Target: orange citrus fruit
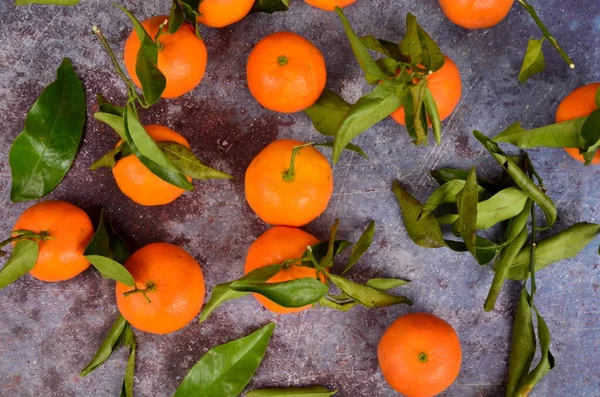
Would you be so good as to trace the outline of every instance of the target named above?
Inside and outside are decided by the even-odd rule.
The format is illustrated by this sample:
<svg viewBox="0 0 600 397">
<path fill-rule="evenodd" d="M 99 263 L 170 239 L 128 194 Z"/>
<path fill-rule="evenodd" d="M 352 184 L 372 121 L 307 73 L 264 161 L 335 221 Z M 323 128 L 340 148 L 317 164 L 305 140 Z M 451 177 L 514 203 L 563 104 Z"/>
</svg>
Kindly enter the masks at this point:
<svg viewBox="0 0 600 397">
<path fill-rule="evenodd" d="M 334 11 L 336 6 L 343 8 L 352 4 L 358 0 L 303 0 L 310 5 L 326 11 Z"/>
<path fill-rule="evenodd" d="M 130 155 L 119 160 L 112 169 L 113 175 L 119 188 L 124 194 L 137 203 L 146 206 L 154 206 L 167 204 L 173 201 L 183 194 L 186 191 L 163 180 L 154 174 L 134 155 Z M 158 142 L 163 141 L 170 141 L 178 143 L 189 148 L 189 144 L 186 139 L 176 132 L 166 127 L 159 125 L 150 125 L 145 127 L 146 131 L 154 141 Z M 117 146 L 121 144 L 120 141 Z"/>
<path fill-rule="evenodd" d="M 515 0 L 440 0 L 440 5 L 447 18 L 454 23 L 462 27 L 469 29 L 489 28 L 501 22 L 508 14 Z"/>
<path fill-rule="evenodd" d="M 598 108 L 595 101 L 596 94 L 600 86 L 600 83 L 592 83 L 581 87 L 577 88 L 564 98 L 562 102 L 559 105 L 556 112 L 556 122 L 558 123 L 581 117 L 585 117 Z M 563 148 L 572 158 L 582 162 L 585 161 L 578 148 Z M 595 156 L 592 162 L 595 165 L 600 164 L 600 151 L 598 151 Z"/>
<path fill-rule="evenodd" d="M 411 313 L 398 318 L 385 332 L 378 345 L 378 356 L 379 364 L 385 379 L 393 389 L 407 397 L 430 397 L 440 393 L 452 384 L 459 374 L 461 364 L 462 354 L 459 338 L 452 326 L 442 319 L 427 313 Z"/>
<path fill-rule="evenodd" d="M 271 143 L 256 156 L 246 170 L 245 179 L 245 193 L 247 202 L 254 212 L 265 222 L 272 225 L 302 226 L 312 221 L 325 211 L 333 192 L 333 176 L 331 167 L 327 159 L 321 153 L 311 146 L 298 150 L 294 160 L 293 172 L 290 172 L 293 149 L 305 143 L 293 140 L 278 140 Z"/>
<path fill-rule="evenodd" d="M 200 2 L 199 11 L 201 15 L 198 19 L 198 21 L 205 25 L 216 28 L 220 28 L 237 22 L 241 20 L 250 12 L 255 1 L 253 0 L 204 0 Z"/>
<path fill-rule="evenodd" d="M 204 75 L 207 61 L 207 52 L 203 41 L 197 37 L 193 27 L 185 23 L 174 33 L 169 35 L 167 26 L 164 27 L 158 39 L 159 49 L 157 67 L 166 77 L 166 87 L 161 97 L 166 98 L 173 98 L 181 96 L 195 88 L 201 81 Z M 124 56 L 124 63 L 129 74 L 136 85 L 141 88 L 141 84 L 136 72 L 137 55 L 141 45 L 135 30 L 133 30 L 125 43 Z M 167 20 L 168 16 L 156 16 L 143 21 L 142 25 L 151 37 L 155 37 L 161 24 Z"/>
<path fill-rule="evenodd" d="M 125 262 L 125 266 L 134 278 L 137 289 L 118 282 L 116 286 L 116 299 L 119 311 L 128 322 L 137 329 L 154 334 L 165 334 L 176 331 L 184 327 L 198 315 L 203 304 L 205 292 L 205 284 L 201 268 L 194 258 L 181 248 L 167 243 L 152 243 L 137 251 Z"/>
<path fill-rule="evenodd" d="M 85 212 L 73 204 L 62 201 L 43 201 L 25 210 L 16 223 L 13 230 L 28 230 L 38 234 L 42 233 L 47 234 L 48 238 L 39 241 L 39 254 L 35 267 L 29 272 L 32 276 L 42 281 L 53 282 L 68 280 L 80 274 L 91 265 L 83 255 L 86 247 L 93 237 L 94 231 L 91 221 Z"/>
<path fill-rule="evenodd" d="M 441 68 L 432 74 L 425 77 L 427 80 L 427 86 L 431 92 L 434 99 L 437 105 L 439 116 L 442 121 L 449 117 L 460 101 L 462 90 L 462 86 L 460 73 L 455 63 L 449 58 L 445 56 L 445 63 Z M 403 107 L 401 107 L 390 115 L 398 123 L 405 126 L 405 113 Z"/>
<path fill-rule="evenodd" d="M 279 32 L 270 35 L 261 40 L 253 49 L 248 59 L 247 66 L 247 78 L 249 89 L 254 98 L 264 107 L 271 110 L 284 113 L 291 113 L 301 111 L 313 105 L 321 95 L 326 83 L 326 67 L 324 58 L 319 49 L 306 39 L 296 34 L 289 32 Z"/>
<path fill-rule="evenodd" d="M 244 270 L 246 274 L 258 268 L 276 264 L 280 264 L 287 260 L 301 258 L 309 245 L 317 244 L 320 241 L 313 236 L 299 229 L 290 227 L 277 226 L 268 230 L 257 239 L 250 247 L 246 258 Z M 271 283 L 288 281 L 301 278 L 316 278 L 316 270 L 311 268 L 289 264 L 267 281 Z M 267 309 L 278 314 L 284 314 L 295 313 L 309 309 L 311 305 L 298 308 L 285 308 L 258 294 L 253 294 L 258 301 Z"/>
</svg>

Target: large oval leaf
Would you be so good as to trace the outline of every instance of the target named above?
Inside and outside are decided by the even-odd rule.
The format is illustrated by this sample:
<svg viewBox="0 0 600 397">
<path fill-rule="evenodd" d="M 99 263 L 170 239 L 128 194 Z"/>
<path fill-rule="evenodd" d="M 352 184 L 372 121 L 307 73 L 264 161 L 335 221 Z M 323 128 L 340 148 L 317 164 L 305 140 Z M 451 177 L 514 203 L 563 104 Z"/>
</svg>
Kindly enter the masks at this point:
<svg viewBox="0 0 600 397">
<path fill-rule="evenodd" d="M 278 283 L 256 283 L 245 281 L 236 281 L 231 284 L 230 288 L 235 291 L 246 292 L 253 292 L 262 295 L 281 306 L 289 308 L 296 308 L 305 306 L 316 302 L 327 294 L 329 288 L 320 281 L 313 278 L 302 278 Z"/>
</svg>

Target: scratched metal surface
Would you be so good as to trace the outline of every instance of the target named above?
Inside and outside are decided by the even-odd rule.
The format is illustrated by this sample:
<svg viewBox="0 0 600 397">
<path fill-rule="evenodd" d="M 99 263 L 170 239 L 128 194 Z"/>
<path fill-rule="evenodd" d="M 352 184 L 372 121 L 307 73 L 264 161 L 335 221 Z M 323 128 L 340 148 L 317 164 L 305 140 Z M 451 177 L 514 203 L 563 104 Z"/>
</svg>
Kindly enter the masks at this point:
<svg viewBox="0 0 600 397">
<path fill-rule="evenodd" d="M 335 192 L 327 212 L 306 229 L 323 239 L 335 217 L 342 218 L 342 238 L 355 239 L 371 218 L 377 222 L 374 246 L 353 274 L 360 281 L 369 276 L 405 277 L 414 282 L 404 290 L 416 306 L 370 310 L 358 309 L 346 314 L 319 309 L 288 317 L 272 316 L 250 298 L 222 307 L 202 327 L 195 322 L 171 336 L 158 336 L 137 332 L 139 351 L 135 385 L 138 396 L 170 396 L 195 361 L 210 347 L 242 336 L 272 320 L 278 325 L 265 359 L 249 387 L 321 384 L 340 388 L 339 396 L 395 396 L 377 369 L 376 345 L 385 328 L 407 311 L 428 311 L 447 319 L 461 336 L 464 356 L 459 379 L 442 396 L 501 396 L 506 383 L 509 340 L 518 284 L 507 284 L 494 313 L 483 313 L 482 306 L 492 275 L 490 268 L 477 266 L 468 255 L 416 247 L 407 237 L 389 185 L 397 178 L 422 200 L 436 185 L 426 172 L 434 167 L 479 165 L 494 173 L 499 169 L 470 134 L 476 128 L 491 134 L 520 119 L 529 127 L 550 123 L 559 99 L 575 87 L 600 79 L 600 19 L 597 0 L 546 1 L 541 14 L 578 64 L 574 73 L 547 47 L 548 71 L 522 86 L 515 79 L 526 40 L 539 34 L 525 12 L 515 6 L 504 23 L 492 29 L 471 32 L 455 27 L 443 17 L 436 1 L 360 0 L 346 12 L 357 31 L 398 41 L 404 31 L 404 15 L 411 10 L 460 68 L 464 84 L 463 98 L 455 112 L 444 124 L 445 134 L 442 147 L 414 148 L 403 129 L 387 119 L 357 141 L 371 156 L 370 162 L 348 153 L 335 168 Z M 145 208 L 132 204 L 119 192 L 109 172 L 88 172 L 89 164 L 115 144 L 115 134 L 89 117 L 82 149 L 66 179 L 50 197 L 70 201 L 84 208 L 96 220 L 102 206 L 134 250 L 157 240 L 181 245 L 202 264 L 208 288 L 241 275 L 247 246 L 267 228 L 249 209 L 243 197 L 243 174 L 252 157 L 275 138 L 319 139 L 304 114 L 280 115 L 262 109 L 251 97 L 245 85 L 245 62 L 250 49 L 263 35 L 282 30 L 296 31 L 313 41 L 324 53 L 329 70 L 328 86 L 352 101 L 368 90 L 336 17 L 295 1 L 288 13 L 251 16 L 236 25 L 220 30 L 202 29 L 210 58 L 202 86 L 182 98 L 161 102 L 142 115 L 144 123 L 162 123 L 182 133 L 205 161 L 237 176 L 237 182 L 200 182 L 195 190 L 167 207 Z M 78 371 L 88 362 L 116 315 L 114 285 L 91 270 L 68 282 L 47 285 L 29 276 L 0 292 L 0 396 L 116 396 L 120 389 L 126 357 L 123 350 L 87 378 L 79 378 Z M 7 160 L 9 145 L 21 129 L 25 114 L 43 87 L 51 81 L 62 57 L 71 57 L 86 86 L 90 116 L 94 109 L 94 94 L 101 93 L 119 103 L 125 91 L 89 29 L 94 24 L 101 26 L 113 46 L 120 51 L 131 28 L 125 16 L 104 0 L 84 0 L 77 8 L 15 7 L 5 0 L 0 5 L 0 120 L 3 130 L 0 140 L 0 229 L 7 232 L 28 204 L 9 203 L 10 173 Z M 552 333 L 557 366 L 532 394 L 536 397 L 600 396 L 600 313 L 598 308 L 600 268 L 596 242 L 578 257 L 539 273 L 538 303 Z M 560 211 L 557 231 L 576 221 L 600 222 L 599 168 L 583 168 L 559 150 L 531 151 Z M 124 3 L 141 18 L 168 12 L 168 0 Z"/>
</svg>

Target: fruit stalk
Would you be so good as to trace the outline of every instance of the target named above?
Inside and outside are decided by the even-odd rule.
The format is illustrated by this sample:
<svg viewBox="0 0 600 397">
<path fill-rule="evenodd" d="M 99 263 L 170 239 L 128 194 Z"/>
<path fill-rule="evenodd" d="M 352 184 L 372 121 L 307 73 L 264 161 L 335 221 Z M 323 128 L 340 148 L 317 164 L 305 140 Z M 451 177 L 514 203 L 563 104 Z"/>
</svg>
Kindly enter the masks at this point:
<svg viewBox="0 0 600 397">
<path fill-rule="evenodd" d="M 293 148 L 290 163 L 290 168 L 286 171 L 283 174 L 283 176 L 284 180 L 289 181 L 288 182 L 293 180 L 295 175 L 294 171 L 295 163 L 296 156 L 297 156 L 300 150 L 306 147 L 313 146 L 315 142 L 311 142 L 303 145 L 300 145 Z"/>
</svg>

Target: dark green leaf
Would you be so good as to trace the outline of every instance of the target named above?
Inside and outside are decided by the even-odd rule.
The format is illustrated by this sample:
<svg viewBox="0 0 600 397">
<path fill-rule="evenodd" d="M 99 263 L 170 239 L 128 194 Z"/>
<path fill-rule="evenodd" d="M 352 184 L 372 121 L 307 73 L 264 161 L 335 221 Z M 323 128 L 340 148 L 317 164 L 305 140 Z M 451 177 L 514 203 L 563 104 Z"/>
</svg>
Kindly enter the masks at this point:
<svg viewBox="0 0 600 397">
<path fill-rule="evenodd" d="M 384 81 L 377 86 L 372 92 L 360 98 L 351 108 L 341 121 L 335 135 L 333 154 L 333 160 L 335 164 L 338 161 L 341 153 L 348 143 L 349 143 L 360 134 L 387 117 L 401 106 L 401 103 L 398 92 L 399 88 L 388 82 Z"/>
<path fill-rule="evenodd" d="M 10 256 L 0 271 L 0 290 L 22 277 L 34 268 L 38 258 L 39 248 L 37 241 L 27 240 L 21 240 L 16 243 Z"/>
<path fill-rule="evenodd" d="M 354 246 L 351 252 L 345 267 L 342 273 L 342 275 L 349 271 L 360 259 L 364 255 L 371 245 L 373 240 L 375 229 L 375 222 L 371 221 Z"/>
<path fill-rule="evenodd" d="M 475 258 L 480 265 L 484 265 L 487 264 L 493 260 L 501 249 L 502 247 L 491 241 L 487 239 L 477 236 L 475 243 L 475 252 L 476 250 Z M 464 242 L 455 241 L 451 240 L 445 240 L 445 242 L 449 248 L 456 252 L 468 252 L 469 250 Z"/>
<path fill-rule="evenodd" d="M 272 388 L 256 390 L 246 393 L 247 397 L 330 397 L 337 393 L 337 389 L 331 392 L 326 388 L 319 386 L 315 386 L 311 387 L 283 388 Z"/>
<path fill-rule="evenodd" d="M 588 117 L 579 118 L 530 130 L 524 130 L 518 122 L 512 125 L 493 139 L 496 142 L 502 142 L 509 143 L 523 149 L 538 147 L 561 148 L 580 148 L 580 131 Z"/>
<path fill-rule="evenodd" d="M 537 271 L 562 260 L 574 257 L 600 234 L 600 224 L 584 223 L 576 223 L 576 224 L 559 233 L 537 243 L 535 254 L 535 270 Z M 512 263 L 508 272 L 507 278 L 515 280 L 521 280 L 525 278 L 529 270 L 529 266 L 532 247 L 528 246 L 521 250 L 516 258 Z"/>
<path fill-rule="evenodd" d="M 114 280 L 129 286 L 135 287 L 135 282 L 133 277 L 125 267 L 119 263 L 107 257 L 95 255 L 86 255 L 85 257 L 100 273 L 105 278 Z"/>
<path fill-rule="evenodd" d="M 412 305 L 412 302 L 406 296 L 395 296 L 368 286 L 359 284 L 336 275 L 330 274 L 329 276 L 332 282 L 345 294 L 352 299 L 366 307 L 385 307 L 400 304 L 405 304 Z"/>
<path fill-rule="evenodd" d="M 407 61 L 406 57 L 403 56 L 399 49 L 398 44 L 394 43 L 384 40 L 378 39 L 374 36 L 368 35 L 361 38 L 361 41 L 365 47 L 371 50 L 375 51 L 384 55 L 396 61 Z"/>
<path fill-rule="evenodd" d="M 409 281 L 399 279 L 387 278 L 374 278 L 367 281 L 366 285 L 372 288 L 382 291 L 387 291 L 407 284 Z"/>
<path fill-rule="evenodd" d="M 98 108 L 101 113 L 106 113 L 122 117 L 124 112 L 124 108 L 120 106 L 115 105 L 109 102 L 105 97 L 100 94 L 95 95 L 97 98 Z"/>
<path fill-rule="evenodd" d="M 49 5 L 57 5 L 68 6 L 75 5 L 79 4 L 80 0 L 15 0 L 15 5 L 18 6 L 22 6 L 34 4 Z"/>
<path fill-rule="evenodd" d="M 301 278 L 285 282 L 275 283 L 259 283 L 244 281 L 236 281 L 230 284 L 230 288 L 235 291 L 244 292 L 253 292 L 264 296 L 278 305 L 288 308 L 299 308 L 316 302 L 327 294 L 329 288 L 320 281 L 313 278 Z"/>
<path fill-rule="evenodd" d="M 346 102 L 343 98 L 336 93 L 332 91 L 325 89 L 317 101 L 311 106 L 304 111 L 311 118 L 314 128 L 322 134 L 328 136 L 334 136 L 342 119 L 350 109 L 350 104 Z"/>
<path fill-rule="evenodd" d="M 457 204 L 459 217 L 458 221 L 458 230 L 468 249 L 475 258 L 477 258 L 476 248 L 477 234 L 476 236 L 478 212 L 478 187 L 476 179 L 476 172 L 474 167 L 472 167 L 464 187 L 457 195 Z"/>
<path fill-rule="evenodd" d="M 402 212 L 405 227 L 410 238 L 418 245 L 428 248 L 437 248 L 446 246 L 440 226 L 434 216 L 430 214 L 419 218 L 423 207 L 415 198 L 403 189 L 401 187 L 397 181 L 393 186 L 393 190 Z"/>
<path fill-rule="evenodd" d="M 108 225 L 104 217 L 104 209 L 102 209 L 97 229 L 92 239 L 88 244 L 84 252 L 85 256 L 92 255 L 106 257 L 114 260 L 122 264 L 129 257 L 129 253 L 123 241 L 115 232 L 112 226 Z"/>
<path fill-rule="evenodd" d="M 586 165 L 590 165 L 595 157 L 596 153 L 600 147 L 600 109 L 596 109 L 588 116 L 581 130 L 580 147 L 582 150 Z"/>
<path fill-rule="evenodd" d="M 417 19 L 412 13 L 408 13 L 406 17 L 406 33 L 399 46 L 401 53 L 405 56 L 409 57 L 412 64 L 417 65 L 421 63 L 423 59 L 423 48 L 422 48 L 419 36 Z"/>
<path fill-rule="evenodd" d="M 126 9 L 117 5 L 129 18 L 133 25 L 141 45 L 136 58 L 136 74 L 142 86 L 142 89 L 147 106 L 154 104 L 160 98 L 166 87 L 166 78 L 163 73 L 159 70 L 157 65 L 158 61 L 158 46 L 153 39 L 147 32 L 134 15 Z"/>
<path fill-rule="evenodd" d="M 88 365 L 81 371 L 80 376 L 84 377 L 90 373 L 107 360 L 113 352 L 117 350 L 123 340 L 125 330 L 128 328 L 127 323 L 123 316 L 119 315 L 106 336 L 100 347 Z"/>
<path fill-rule="evenodd" d="M 362 148 L 357 145 L 350 143 L 343 149 L 346 150 L 352 151 L 358 154 L 362 157 L 368 160 L 368 155 L 364 152 Z M 314 146 L 333 148 L 335 142 L 331 141 L 330 142 L 318 143 L 314 144 Z"/>
<path fill-rule="evenodd" d="M 426 88 L 424 100 L 425 110 L 429 120 L 431 121 L 436 144 L 439 145 L 441 144 L 442 129 L 441 124 L 441 120 L 439 114 L 437 105 L 433 96 L 429 88 Z"/>
<path fill-rule="evenodd" d="M 262 12 L 272 14 L 270 13 L 281 11 L 287 11 L 289 7 L 289 0 L 255 0 L 254 6 L 252 8 L 251 12 Z"/>
<path fill-rule="evenodd" d="M 194 179 L 200 180 L 215 179 L 232 179 L 234 178 L 230 175 L 212 168 L 205 165 L 202 161 L 198 159 L 190 149 L 182 145 L 175 142 L 158 142 L 157 144 L 162 150 L 168 159 L 178 168 L 180 172 Z"/>
<path fill-rule="evenodd" d="M 529 295 L 524 285 L 523 286 L 518 304 L 513 327 L 511 352 L 509 363 L 509 376 L 506 395 L 510 397 L 514 396 L 518 386 L 522 379 L 527 375 L 535 354 L 536 348 L 536 341 L 532 318 L 531 308 L 529 304 Z"/>
<path fill-rule="evenodd" d="M 542 45 L 545 38 L 539 40 L 533 39 L 529 40 L 526 52 L 524 57 L 522 66 L 518 78 L 521 83 L 524 83 L 531 77 L 542 72 L 545 68 L 545 61 L 542 49 Z"/>
<path fill-rule="evenodd" d="M 477 230 L 485 230 L 503 221 L 513 218 L 522 212 L 529 200 L 528 197 L 522 190 L 513 187 L 505 189 L 496 194 L 489 199 L 477 204 Z"/>
<path fill-rule="evenodd" d="M 86 103 L 83 87 L 69 59 L 64 58 L 57 72 L 57 79 L 45 88 L 26 116 L 24 129 L 14 141 L 9 151 L 9 161 L 12 176 L 11 199 L 14 203 L 40 198 L 51 192 L 61 182 L 71 166 L 78 150 L 86 118 Z"/>
<path fill-rule="evenodd" d="M 110 238 L 111 254 L 110 258 L 114 260 L 119 263 L 124 264 L 129 257 L 130 253 L 124 241 L 115 230 L 112 224 L 108 230 L 109 238 Z"/>
<path fill-rule="evenodd" d="M 133 397 L 134 384 L 134 380 L 136 357 L 136 351 L 137 347 L 135 341 L 133 332 L 128 325 L 125 330 L 124 345 L 129 346 L 130 350 L 129 357 L 127 362 L 125 376 L 121 393 L 121 397 Z"/>
<path fill-rule="evenodd" d="M 201 322 L 205 321 L 211 313 L 223 303 L 227 301 L 237 299 L 249 294 L 246 292 L 240 292 L 232 290 L 229 286 L 235 281 L 231 282 L 217 285 L 214 289 L 209 300 L 203 309 L 198 320 Z M 280 270 L 282 266 L 278 264 L 255 269 L 236 281 L 243 281 L 260 283 L 268 281 L 272 277 Z"/>
<path fill-rule="evenodd" d="M 173 0 L 169 18 L 168 23 L 169 34 L 172 34 L 178 31 L 184 21 L 185 15 L 183 9 L 177 0 Z"/>
<path fill-rule="evenodd" d="M 403 91 L 402 100 L 402 104 L 405 114 L 405 124 L 409 134 L 415 140 L 415 144 L 427 144 L 428 123 L 424 114 L 425 113 L 424 102 L 427 86 L 427 82 L 425 79 L 421 79 L 418 83 L 409 85 L 408 90 Z"/>
<path fill-rule="evenodd" d="M 445 168 L 441 168 L 430 172 L 431 176 L 441 185 L 442 185 L 456 179 L 466 181 L 469 173 L 467 171 L 455 169 Z M 477 178 L 478 185 L 490 192 L 494 193 L 500 191 L 505 187 L 494 183 L 481 178 Z"/>
<path fill-rule="evenodd" d="M 246 337 L 216 347 L 208 351 L 192 368 L 176 391 L 174 397 L 200 397 L 233 396 L 239 395 L 255 373 L 263 358 L 275 326 L 273 322 Z"/>
</svg>

